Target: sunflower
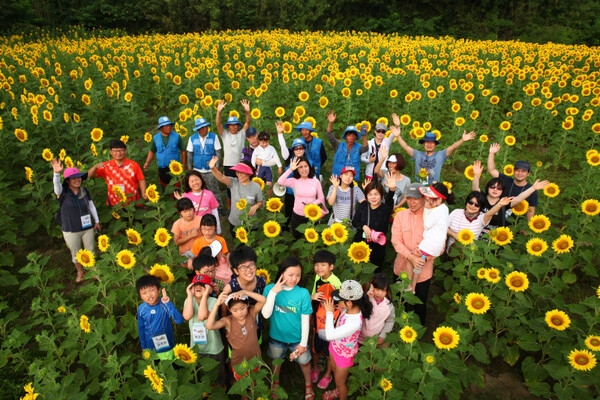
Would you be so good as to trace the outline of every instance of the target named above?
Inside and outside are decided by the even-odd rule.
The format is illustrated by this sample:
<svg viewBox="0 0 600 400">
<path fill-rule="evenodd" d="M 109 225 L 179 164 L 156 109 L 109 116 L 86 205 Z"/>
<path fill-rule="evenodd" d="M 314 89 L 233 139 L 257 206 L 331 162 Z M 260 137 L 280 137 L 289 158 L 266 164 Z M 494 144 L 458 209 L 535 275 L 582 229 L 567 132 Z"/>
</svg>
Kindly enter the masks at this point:
<svg viewBox="0 0 600 400">
<path fill-rule="evenodd" d="M 600 213 L 600 203 L 598 200 L 592 199 L 588 199 L 583 202 L 581 206 L 581 209 L 583 213 L 589 216 L 594 216 Z"/>
<path fill-rule="evenodd" d="M 507 176 L 513 176 L 514 174 L 514 166 L 511 164 L 507 164 L 503 169 L 503 174 Z"/>
<path fill-rule="evenodd" d="M 170 267 L 164 264 L 160 264 L 156 263 L 150 268 L 149 274 L 154 276 L 158 278 L 162 283 L 172 283 L 175 278 L 171 271 Z"/>
<path fill-rule="evenodd" d="M 425 356 L 425 362 L 427 362 L 429 364 L 433 364 L 435 361 L 435 357 L 433 355 L 429 354 Z"/>
<path fill-rule="evenodd" d="M 348 257 L 355 263 L 368 262 L 370 258 L 371 250 L 369 246 L 364 242 L 355 242 L 349 247 L 348 252 Z"/>
<path fill-rule="evenodd" d="M 29 167 L 24 167 L 25 171 L 26 178 L 30 183 L 34 183 L 33 182 L 34 171 Z"/>
<path fill-rule="evenodd" d="M 558 186 L 554 183 L 550 183 L 543 189 L 543 193 L 547 196 L 551 198 L 553 198 L 559 195 L 560 194 L 560 190 Z"/>
<path fill-rule="evenodd" d="M 405 326 L 399 331 L 399 335 L 402 341 L 406 343 L 413 343 L 417 338 L 417 333 L 413 328 L 409 326 Z"/>
<path fill-rule="evenodd" d="M 175 357 L 187 364 L 194 364 L 197 360 L 197 356 L 195 352 L 186 344 L 176 344 L 173 350 Z"/>
<path fill-rule="evenodd" d="M 310 96 L 309 96 L 308 92 L 304 91 L 301 91 L 298 96 L 298 99 L 303 102 L 304 102 L 308 100 Z"/>
<path fill-rule="evenodd" d="M 485 294 L 479 293 L 469 293 L 466 297 L 465 301 L 468 311 L 474 314 L 484 314 L 489 310 L 491 303 L 489 299 Z"/>
<path fill-rule="evenodd" d="M 333 230 L 329 227 L 323 230 L 321 234 L 322 239 L 325 245 L 330 246 L 336 243 L 335 236 L 334 238 Z"/>
<path fill-rule="evenodd" d="M 260 187 L 261 190 L 264 190 L 265 184 L 264 180 L 258 177 L 253 177 L 252 180 L 253 182 L 257 183 Z"/>
<path fill-rule="evenodd" d="M 518 216 L 521 216 L 526 214 L 529 208 L 529 204 L 526 200 L 522 200 L 522 201 L 513 207 L 512 210 L 513 213 Z"/>
<path fill-rule="evenodd" d="M 172 174 L 177 176 L 181 174 L 184 170 L 182 164 L 179 162 L 175 160 L 172 160 L 169 165 L 169 169 Z"/>
<path fill-rule="evenodd" d="M 459 333 L 452 328 L 444 326 L 440 326 L 434 331 L 433 336 L 434 343 L 438 349 L 443 350 L 450 350 L 458 346 L 460 339 Z"/>
<path fill-rule="evenodd" d="M 482 267 L 483 268 L 479 268 L 477 272 L 477 277 L 480 279 L 485 279 L 487 271 L 487 269 Z"/>
<path fill-rule="evenodd" d="M 101 252 L 106 252 L 110 245 L 108 236 L 104 234 L 98 237 L 98 247 Z"/>
<path fill-rule="evenodd" d="M 511 291 L 517 292 L 521 292 L 527 289 L 529 285 L 529 281 L 526 274 L 518 271 L 514 271 L 506 276 L 505 281 L 506 284 Z"/>
<path fill-rule="evenodd" d="M 304 214 L 309 220 L 314 222 L 319 220 L 321 218 L 322 212 L 321 208 L 317 205 L 312 203 L 310 204 L 305 205 L 304 210 Z"/>
<path fill-rule="evenodd" d="M 150 365 L 149 365 L 145 368 L 144 372 L 144 376 L 149 379 L 149 380 L 151 384 L 152 390 L 160 394 L 163 392 L 163 379 L 159 377 L 159 376 L 155 369 Z"/>
<path fill-rule="evenodd" d="M 472 231 L 467 228 L 464 228 L 458 232 L 457 237 L 457 241 L 466 246 L 466 245 L 470 245 L 474 240 L 474 235 Z"/>
<path fill-rule="evenodd" d="M 544 215 L 535 215 L 529 220 L 528 225 L 531 230 L 536 233 L 541 233 L 549 229 L 551 225 L 549 218 Z"/>
<path fill-rule="evenodd" d="M 247 204 L 248 204 L 246 199 L 244 198 L 240 198 L 236 204 L 236 208 L 241 211 L 242 211 L 246 208 Z"/>
<path fill-rule="evenodd" d="M 474 166 L 470 165 L 466 167 L 464 171 L 464 175 L 467 179 L 471 181 L 474 179 L 474 174 L 473 167 Z"/>
<path fill-rule="evenodd" d="M 172 238 L 166 228 L 161 227 L 157 229 L 155 234 L 154 236 L 154 240 L 157 245 L 161 247 L 166 247 L 171 239 Z"/>
<path fill-rule="evenodd" d="M 149 143 L 153 140 L 153 136 L 149 132 L 145 132 L 144 135 L 144 141 L 148 143 Z"/>
<path fill-rule="evenodd" d="M 587 348 L 593 351 L 600 351 L 600 336 L 589 335 L 585 340 L 585 344 Z"/>
<path fill-rule="evenodd" d="M 44 160 L 49 162 L 50 161 L 54 158 L 54 156 L 52 152 L 49 148 L 45 148 L 42 152 L 42 156 L 44 159 Z"/>
<path fill-rule="evenodd" d="M 149 201 L 153 203 L 157 203 L 159 201 L 160 197 L 156 189 L 157 189 L 156 185 L 154 184 L 150 184 L 146 189 L 145 193 Z"/>
<path fill-rule="evenodd" d="M 504 131 L 508 131 L 511 127 L 511 123 L 508 121 L 504 121 L 500 124 L 499 128 Z M 514 140 L 514 137 L 512 136 L 508 136 L 506 137 L 512 137 Z M 510 144 L 507 141 L 507 145 L 508 144 L 510 145 L 512 144 Z M 506 142 L 506 138 L 505 141 Z M 514 145 L 514 142 L 513 143 Z"/>
<path fill-rule="evenodd" d="M 571 321 L 569 317 L 565 312 L 556 309 L 551 311 L 546 312 L 545 317 L 545 321 L 549 327 L 557 330 L 562 331 L 569 327 Z"/>
<path fill-rule="evenodd" d="M 244 227 L 240 227 L 236 229 L 235 233 L 235 237 L 242 243 L 246 244 L 248 241 L 247 232 L 245 228 Z"/>
<path fill-rule="evenodd" d="M 548 244 L 542 239 L 538 238 L 534 238 L 529 240 L 526 244 L 526 248 L 528 253 L 533 256 L 539 257 L 547 250 L 548 246 Z"/>
<path fill-rule="evenodd" d="M 329 102 L 328 98 L 325 96 L 321 96 L 319 99 L 319 106 L 324 109 L 325 108 L 326 108 Z"/>
<path fill-rule="evenodd" d="M 119 251 L 116 256 L 116 258 L 118 265 L 125 269 L 130 269 L 135 265 L 136 261 L 134 254 L 129 250 L 126 249 Z"/>
<path fill-rule="evenodd" d="M 591 128 L 594 133 L 599 134 L 600 134 L 600 123 L 595 123 Z"/>
<path fill-rule="evenodd" d="M 398 91 L 396 89 L 392 89 L 389 94 L 391 98 L 396 98 L 398 95 Z"/>
<path fill-rule="evenodd" d="M 64 161 L 66 167 L 69 168 L 73 167 L 74 165 L 72 160 L 71 157 L 67 156 Z"/>
<path fill-rule="evenodd" d="M 264 281 L 265 279 L 266 284 L 269 284 L 271 281 L 269 273 L 266 269 L 257 269 L 255 274 L 258 276 L 263 277 Z"/>
<path fill-rule="evenodd" d="M 392 389 L 393 385 L 392 385 L 391 381 L 385 378 L 382 378 L 380 381 L 380 385 L 383 391 L 386 392 L 387 392 Z"/>
<path fill-rule="evenodd" d="M 275 109 L 275 114 L 278 118 L 282 118 L 285 114 L 285 108 L 280 106 Z"/>
<path fill-rule="evenodd" d="M 122 135 L 120 138 L 120 140 L 126 144 L 127 144 L 129 140 L 129 136 L 127 135 Z"/>
<path fill-rule="evenodd" d="M 500 227 L 495 229 L 495 236 L 492 236 L 493 241 L 498 245 L 503 246 L 510 243 L 511 242 L 513 238 L 513 234 L 509 227 Z"/>
<path fill-rule="evenodd" d="M 587 350 L 574 350 L 569 354 L 568 358 L 570 365 L 575 369 L 582 371 L 588 371 L 596 366 L 596 359 L 593 353 L 592 353 Z"/>
<path fill-rule="evenodd" d="M 573 247 L 574 243 L 572 239 L 569 235 L 563 234 L 552 243 L 552 247 L 555 252 L 555 253 L 560 254 L 564 253 L 569 252 L 572 247 Z"/>
<path fill-rule="evenodd" d="M 112 214 L 111 214 L 114 219 L 118 220 L 122 217 L 116 212 L 112 212 Z"/>
<path fill-rule="evenodd" d="M 142 240 L 141 236 L 136 230 L 132 228 L 128 228 L 126 231 L 127 239 L 128 237 L 129 244 L 137 245 L 141 244 Z"/>
<path fill-rule="evenodd" d="M 95 264 L 95 259 L 94 254 L 92 251 L 85 249 L 81 249 L 77 252 L 76 256 L 77 262 L 83 266 L 83 267 L 90 268 L 94 266 Z"/>
<path fill-rule="evenodd" d="M 411 117 L 409 115 L 405 114 L 401 116 L 400 119 L 401 124 L 405 126 L 409 125 L 411 121 Z"/>
<path fill-rule="evenodd" d="M 487 135 L 483 134 L 479 137 L 480 142 L 484 143 L 488 142 L 489 139 Z"/>
<path fill-rule="evenodd" d="M 17 139 L 22 142 L 24 142 L 28 140 L 28 135 L 26 131 L 22 129 L 17 128 L 16 130 L 15 128 L 14 134 Z"/>
<path fill-rule="evenodd" d="M 485 278 L 488 282 L 492 283 L 496 283 L 499 282 L 501 278 L 499 269 L 494 268 L 490 268 L 486 270 L 486 273 Z"/>
<path fill-rule="evenodd" d="M 428 175 L 427 169 L 423 168 L 422 167 L 419 171 L 419 177 L 423 179 L 427 177 Z"/>
<path fill-rule="evenodd" d="M 281 230 L 281 228 L 280 224 L 275 221 L 270 220 L 270 221 L 265 222 L 263 226 L 263 231 L 266 237 L 272 238 L 276 237 L 280 234 Z"/>
<path fill-rule="evenodd" d="M 35 400 L 39 395 L 40 394 L 36 393 L 32 382 L 31 382 L 24 386 L 23 387 L 24 391 L 25 389 L 26 395 L 20 399 L 24 400 Z"/>
<path fill-rule="evenodd" d="M 113 193 L 116 194 L 119 199 L 119 202 L 126 203 L 127 201 L 127 197 L 120 186 L 118 185 L 114 185 L 112 188 Z"/>
<path fill-rule="evenodd" d="M 283 206 L 283 203 L 279 198 L 275 197 L 274 198 L 270 198 L 266 203 L 266 209 L 271 212 L 275 213 L 276 212 L 280 212 Z"/>
<path fill-rule="evenodd" d="M 457 117 L 455 120 L 455 125 L 458 126 L 462 126 L 465 122 L 465 118 L 461 117 Z"/>
<path fill-rule="evenodd" d="M 91 139 L 95 142 L 99 142 L 103 137 L 103 130 L 99 128 L 93 128 L 90 133 Z"/>
<path fill-rule="evenodd" d="M 82 330 L 86 333 L 90 333 L 91 331 L 91 326 L 89 322 L 89 320 L 87 316 L 83 314 L 84 315 L 81 315 L 79 324 L 81 329 Z"/>
<path fill-rule="evenodd" d="M 600 154 L 597 153 L 599 152 L 595 152 L 586 156 L 588 164 L 592 166 L 596 166 L 600 165 Z"/>
<path fill-rule="evenodd" d="M 505 137 L 505 143 L 509 146 L 513 146 L 516 142 L 516 138 L 514 136 L 510 135 L 509 135 Z"/>
<path fill-rule="evenodd" d="M 149 359 L 152 355 L 152 352 L 150 350 L 146 349 L 142 351 L 142 358 L 145 360 Z"/>
<path fill-rule="evenodd" d="M 256 120 L 260 118 L 261 114 L 261 113 L 260 109 L 256 108 L 255 108 L 251 110 L 250 114 L 252 119 Z"/>
<path fill-rule="evenodd" d="M 304 231 L 304 235 L 306 239 L 309 243 L 314 243 L 318 241 L 319 235 L 317 231 L 313 228 L 308 228 Z"/>
<path fill-rule="evenodd" d="M 330 227 L 333 233 L 334 239 L 339 243 L 344 243 L 348 238 L 349 234 L 347 229 L 342 223 L 336 222 L 338 223 L 333 223 Z"/>
</svg>

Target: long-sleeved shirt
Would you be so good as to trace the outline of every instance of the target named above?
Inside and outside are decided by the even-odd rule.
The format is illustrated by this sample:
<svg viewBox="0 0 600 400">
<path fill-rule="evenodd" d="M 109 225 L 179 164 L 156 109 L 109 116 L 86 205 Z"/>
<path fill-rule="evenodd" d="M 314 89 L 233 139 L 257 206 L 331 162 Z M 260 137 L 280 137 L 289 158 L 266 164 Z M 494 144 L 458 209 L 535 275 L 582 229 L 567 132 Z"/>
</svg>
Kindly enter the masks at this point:
<svg viewBox="0 0 600 400">
<path fill-rule="evenodd" d="M 407 270 L 406 266 L 408 256 L 417 248 L 423 237 L 424 226 L 423 219 L 423 215 L 424 207 L 414 212 L 409 209 L 404 210 L 396 214 L 392 226 L 392 237 L 391 241 L 397 253 L 394 265 L 394 274 L 399 275 Z M 418 276 L 417 283 L 426 281 L 432 277 L 433 273 L 433 258 L 429 258 L 425 263 L 422 272 Z"/>
<path fill-rule="evenodd" d="M 304 207 L 308 204 L 320 204 L 324 214 L 328 214 L 328 210 L 325 206 L 325 199 L 320 181 L 316 177 L 303 179 L 289 178 L 289 176 L 294 172 L 290 168 L 279 177 L 278 182 L 281 185 L 288 187 L 293 188 L 295 197 L 293 212 L 300 216 L 304 216 Z"/>
<path fill-rule="evenodd" d="M 270 145 L 266 147 L 259 146 L 254 149 L 251 160 L 253 166 L 256 166 L 256 159 L 259 158 L 263 160 L 262 166 L 266 167 L 270 167 L 276 164 L 280 168 L 283 166 L 277 154 L 276 149 Z"/>
<path fill-rule="evenodd" d="M 175 342 L 173 328 L 171 321 L 172 319 L 176 324 L 180 324 L 184 322 L 183 316 L 181 314 L 171 302 L 163 303 L 161 299 L 157 304 L 152 306 L 144 302 L 138 308 L 137 315 L 139 336 L 142 349 L 156 349 L 152 338 L 161 335 L 166 335 L 168 342 L 168 346 L 161 349 L 157 349 L 157 352 L 163 352 L 168 351 L 175 346 Z"/>
</svg>

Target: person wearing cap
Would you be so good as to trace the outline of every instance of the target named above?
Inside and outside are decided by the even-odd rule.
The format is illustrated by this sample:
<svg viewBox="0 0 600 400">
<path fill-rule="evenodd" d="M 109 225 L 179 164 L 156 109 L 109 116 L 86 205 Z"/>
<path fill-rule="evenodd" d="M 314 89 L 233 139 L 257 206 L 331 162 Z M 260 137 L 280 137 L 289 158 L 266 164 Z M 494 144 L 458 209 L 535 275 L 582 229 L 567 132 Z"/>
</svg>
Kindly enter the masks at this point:
<svg viewBox="0 0 600 400">
<path fill-rule="evenodd" d="M 374 173 L 381 181 L 386 193 L 393 192 L 393 203 L 390 205 L 394 208 L 402 206 L 405 202 L 404 193 L 411 179 L 401 173 L 406 165 L 406 159 L 399 153 L 395 153 L 388 157 L 388 148 L 383 147 L 380 152 L 381 157 L 374 169 Z M 385 168 L 382 167 L 385 161 Z"/>
<path fill-rule="evenodd" d="M 187 146 L 187 150 L 188 158 L 187 167 L 190 171 L 192 168 L 200 173 L 207 187 L 214 195 L 219 203 L 219 212 L 223 212 L 221 193 L 219 183 L 212 174 L 209 167 L 209 162 L 214 156 L 222 160 L 221 144 L 217 137 L 213 132 L 209 132 L 210 123 L 203 118 L 197 118 L 193 129 L 196 133 L 190 136 Z"/>
<path fill-rule="evenodd" d="M 375 137 L 368 140 L 368 150 L 361 155 L 361 161 L 367 165 L 365 169 L 365 179 L 377 179 L 374 170 L 375 166 L 380 162 L 380 149 L 385 148 L 389 149 L 395 137 L 391 134 L 385 137 L 388 128 L 386 124 L 382 122 L 376 124 L 375 129 Z M 382 165 L 386 164 L 385 160 Z"/>
<path fill-rule="evenodd" d="M 88 172 L 88 178 L 103 178 L 107 186 L 107 205 L 112 206 L 117 205 L 120 201 L 119 195 L 113 190 L 113 186 L 118 186 L 125 194 L 129 203 L 140 199 L 140 192 L 142 198 L 147 200 L 146 190 L 147 186 L 144 175 L 138 163 L 127 158 L 126 144 L 122 141 L 118 139 L 112 139 L 109 144 L 112 159 L 108 161 L 99 163 L 91 167 Z"/>
<path fill-rule="evenodd" d="M 246 131 L 246 138 L 248 143 L 242 150 L 242 156 L 241 161 L 251 162 L 253 153 L 255 149 L 259 146 L 258 131 L 253 127 L 249 127 Z"/>
<path fill-rule="evenodd" d="M 187 286 L 186 291 L 187 297 L 184 303 L 182 314 L 184 320 L 188 321 L 190 334 L 190 348 L 193 348 L 201 357 L 205 356 L 218 362 L 218 383 L 222 385 L 226 383 L 225 364 L 225 357 L 224 348 L 219 330 L 210 330 L 206 328 L 206 321 L 211 311 L 217 307 L 217 299 L 210 296 L 212 291 L 212 279 L 206 275 L 200 274 L 193 277 L 191 283 Z"/>
<path fill-rule="evenodd" d="M 271 167 L 277 164 L 278 170 L 278 174 L 282 175 L 282 164 L 278 156 L 275 148 L 270 143 L 270 134 L 265 131 L 261 131 L 258 136 L 259 141 L 259 145 L 252 154 L 251 164 L 252 162 L 253 167 L 257 168 L 257 176 L 262 179 L 266 184 L 268 196 L 272 196 L 272 189 L 273 179 Z"/>
<path fill-rule="evenodd" d="M 77 168 L 73 167 L 64 170 L 62 184 L 60 180 L 60 174 L 63 169 L 63 165 L 59 159 L 54 158 L 51 163 L 54 172 L 53 179 L 54 190 L 59 204 L 60 212 L 60 224 L 64 239 L 71 253 L 71 257 L 77 271 L 76 283 L 80 283 L 83 279 L 85 272 L 81 264 L 77 259 L 77 254 L 82 247 L 94 253 L 94 229 L 100 231 L 101 227 L 99 217 L 91 195 L 81 184 L 89 174 L 80 172 Z"/>
<path fill-rule="evenodd" d="M 422 304 L 408 305 L 405 306 L 407 311 L 414 311 L 420 319 L 421 324 L 425 327 L 425 322 L 427 306 L 428 294 L 433 274 L 433 258 L 423 259 L 414 252 L 423 238 L 424 224 L 423 216 L 425 205 L 425 199 L 419 190 L 421 183 L 411 183 L 407 188 L 405 193 L 408 208 L 397 213 L 393 220 L 392 227 L 391 242 L 397 254 L 394 263 L 394 274 L 397 278 L 410 267 L 414 266 L 422 269 L 422 272 L 416 277 L 415 295 L 420 299 Z"/>
<path fill-rule="evenodd" d="M 439 143 L 435 134 L 431 132 L 427 132 L 423 138 L 419 139 L 419 143 L 424 145 L 424 151 L 416 150 L 409 146 L 401 136 L 400 119 L 397 114 L 393 113 L 392 118 L 395 126 L 391 128 L 392 134 L 397 138 L 398 142 L 402 148 L 415 162 L 415 167 L 414 174 L 415 180 L 420 181 L 419 173 L 423 169 L 427 171 L 428 181 L 426 182 L 430 184 L 440 181 L 441 170 L 447 158 L 451 156 L 455 150 L 465 142 L 474 139 L 476 134 L 474 131 L 468 133 L 464 131 L 461 139 L 455 142 L 446 149 L 435 151 L 436 147 Z"/>
<path fill-rule="evenodd" d="M 527 190 L 532 186 L 527 180 L 531 169 L 530 164 L 526 161 L 520 160 L 515 163 L 514 168 L 514 178 L 511 178 L 501 173 L 496 169 L 495 160 L 495 156 L 501 148 L 500 144 L 494 142 L 490 147 L 487 164 L 488 164 L 488 173 L 494 178 L 498 178 L 503 188 L 502 197 L 514 197 L 518 196 L 523 192 Z M 529 205 L 529 206 L 526 216 L 528 221 L 535 215 L 535 211 L 538 204 L 538 195 L 537 191 L 533 191 L 526 199 Z"/>
<path fill-rule="evenodd" d="M 184 141 L 180 135 L 172 130 L 174 123 L 166 116 L 158 118 L 158 133 L 153 136 L 153 140 L 145 162 L 143 166 L 144 170 L 147 171 L 152 160 L 156 155 L 158 167 L 159 181 L 163 187 L 168 185 L 172 177 L 170 173 L 169 164 L 173 161 L 183 162 L 181 163 L 186 166 L 186 157 Z"/>
<path fill-rule="evenodd" d="M 332 212 L 328 224 L 330 225 L 336 222 L 347 222 L 351 221 L 356 211 L 358 205 L 365 200 L 365 196 L 359 186 L 353 184 L 354 179 L 356 172 L 353 166 L 347 166 L 342 169 L 340 176 L 330 175 L 330 181 L 332 185 L 328 190 L 327 199 L 328 204 L 332 207 Z"/>
<path fill-rule="evenodd" d="M 247 203 L 248 211 L 245 211 L 249 217 L 253 217 L 257 211 L 263 204 L 263 196 L 261 188 L 257 183 L 252 181 L 254 174 L 254 170 L 249 163 L 241 162 L 229 169 L 236 174 L 236 177 L 229 177 L 220 172 L 216 167 L 218 157 L 213 157 L 209 164 L 211 172 L 217 180 L 227 186 L 231 193 L 232 206 L 230 208 L 230 213 L 228 218 L 230 225 L 230 232 L 234 236 L 234 227 L 241 225 L 240 217 L 243 212 L 235 206 L 240 199 L 245 199 Z"/>
<path fill-rule="evenodd" d="M 321 139 L 313 136 L 314 129 L 311 122 L 305 121 L 297 125 L 295 128 L 301 135 L 305 143 L 306 156 L 314 170 L 318 178 L 321 174 L 321 169 L 327 159 L 327 153 L 324 145 Z"/>
<path fill-rule="evenodd" d="M 339 175 L 345 166 L 350 166 L 354 167 L 356 174 L 355 178 L 358 182 L 360 179 L 361 154 L 367 151 L 368 147 L 366 137 L 366 127 L 363 127 L 360 132 L 355 126 L 348 126 L 342 135 L 343 144 L 338 140 L 333 133 L 333 124 L 336 120 L 336 115 L 333 111 L 329 111 L 327 115 L 328 121 L 328 125 L 326 135 L 332 145 L 335 152 L 332 170 L 332 174 Z M 362 147 L 356 142 L 359 137 L 364 137 Z"/>
</svg>

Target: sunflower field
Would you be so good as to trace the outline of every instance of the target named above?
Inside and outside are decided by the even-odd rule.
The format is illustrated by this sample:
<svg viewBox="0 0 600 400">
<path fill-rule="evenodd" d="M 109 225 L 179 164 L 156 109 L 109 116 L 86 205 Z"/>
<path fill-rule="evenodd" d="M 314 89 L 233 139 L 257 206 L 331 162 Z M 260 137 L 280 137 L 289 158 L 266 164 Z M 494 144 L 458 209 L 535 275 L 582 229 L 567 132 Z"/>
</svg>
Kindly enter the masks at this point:
<svg viewBox="0 0 600 400">
<path fill-rule="evenodd" d="M 253 126 L 273 133 L 276 121 L 284 121 L 287 143 L 299 135 L 292 128 L 302 121 L 310 121 L 322 138 L 330 109 L 337 113 L 336 135 L 347 126 L 390 122 L 392 112 L 401 116 L 402 134 L 409 145 L 419 149 L 418 139 L 428 131 L 436 132 L 443 149 L 461 138 L 464 131 L 477 133 L 477 139 L 461 145 L 441 172 L 460 202 L 470 191 L 474 160 L 486 161 L 491 143 L 502 144 L 496 159 L 497 169 L 512 175 L 515 161 L 525 159 L 533 165 L 529 180 L 550 179 L 532 219 L 526 220 L 527 203 L 516 206 L 510 226 L 492 232 L 490 241 L 476 241 L 464 232 L 452 251 L 453 261 L 436 261 L 434 283 L 440 289 L 427 306 L 442 320 L 424 328 L 414 314 L 403 312 L 402 304 L 419 301 L 398 283 L 393 285 L 397 313 L 395 333 L 387 335 L 388 348 L 376 348 L 376 341 L 368 340 L 358 354 L 348 382 L 352 398 L 460 398 L 485 385 L 484 374 L 492 364 L 502 363 L 517 372 L 530 395 L 545 398 L 594 398 L 600 396 L 600 277 L 600 206 L 598 191 L 600 184 L 600 49 L 574 45 L 541 45 L 512 41 L 481 41 L 359 33 L 293 32 L 281 31 L 228 31 L 204 34 L 82 37 L 74 30 L 61 37 L 20 35 L 0 38 L 0 88 L 1 181 L 0 284 L 5 292 L 1 300 L 0 390 L 8 398 L 96 398 L 101 399 L 225 397 L 223 389 L 212 385 L 217 373 L 213 360 L 198 357 L 190 347 L 187 323 L 177 327 L 178 357 L 174 362 L 155 362 L 156 354 L 140 350 L 135 315 L 139 300 L 134 281 L 147 272 L 159 277 L 176 307 L 182 308 L 188 280 L 169 230 L 177 217 L 173 193 L 184 169 L 163 192 L 150 185 L 146 204 L 105 206 L 106 186 L 101 180 L 85 180 L 98 208 L 103 229 L 95 253 L 83 251 L 77 257 L 88 271 L 83 285 L 73 286 L 75 272 L 53 216 L 58 207 L 52 188 L 52 157 L 85 171 L 98 162 L 109 160 L 108 141 L 119 138 L 128 144 L 127 157 L 143 164 L 159 116 L 166 115 L 176 122 L 175 130 L 187 140 L 197 117 L 204 117 L 215 126 L 216 104 L 224 99 L 228 115 L 244 115 L 240 100 L 249 99 Z M 326 225 L 308 208 L 303 241 L 297 241 L 285 230 L 280 198 L 265 198 L 265 206 L 253 219 L 245 215 L 231 243 L 247 243 L 258 252 L 259 273 L 273 280 L 280 260 L 291 253 L 301 258 L 307 282 L 312 282 L 312 253 L 325 246 L 337 255 L 336 274 L 343 280 L 351 277 L 366 283 L 374 270 L 367 245 L 351 244 L 353 233 L 344 224 Z M 264 398 L 271 394 L 269 363 L 254 361 L 245 366 L 249 374 L 232 387 L 230 392 Z M 277 394 L 301 399 L 303 383 L 283 383 Z M 158 183 L 155 163 L 145 175 L 149 184 Z M 390 270 L 395 254 L 391 245 L 388 251 Z M 332 150 L 323 171 L 331 170 Z"/>
</svg>

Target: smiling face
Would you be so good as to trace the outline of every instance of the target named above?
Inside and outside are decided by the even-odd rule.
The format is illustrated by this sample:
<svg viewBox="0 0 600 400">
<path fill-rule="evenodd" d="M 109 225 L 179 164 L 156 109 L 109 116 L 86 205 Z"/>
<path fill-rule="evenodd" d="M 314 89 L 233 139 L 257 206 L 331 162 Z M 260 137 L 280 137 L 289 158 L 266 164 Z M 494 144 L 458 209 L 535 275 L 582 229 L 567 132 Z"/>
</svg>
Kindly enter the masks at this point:
<svg viewBox="0 0 600 400">
<path fill-rule="evenodd" d="M 248 174 L 237 171 L 235 171 L 236 175 L 237 178 L 240 183 L 244 184 L 250 181 L 250 175 Z"/>
<path fill-rule="evenodd" d="M 286 269 L 282 274 L 284 282 L 285 282 L 285 286 L 289 287 L 293 287 L 295 286 L 300 282 L 302 274 L 302 270 L 300 266 L 291 266 Z"/>
<path fill-rule="evenodd" d="M 206 126 L 199 129 L 198 132 L 201 137 L 205 137 L 207 134 L 209 130 L 208 126 Z"/>
<path fill-rule="evenodd" d="M 301 157 L 305 155 L 305 148 L 302 146 L 297 146 L 293 148 L 293 157 Z"/>
<path fill-rule="evenodd" d="M 418 211 L 423 208 L 425 204 L 425 200 L 423 197 L 419 198 L 407 197 L 407 204 L 409 209 L 414 213 Z"/>
<path fill-rule="evenodd" d="M 126 149 L 124 148 L 114 148 L 110 150 L 110 153 L 114 161 L 120 164 L 121 163 L 123 162 L 126 156 Z"/>
<path fill-rule="evenodd" d="M 231 134 L 237 134 L 237 133 L 239 130 L 239 125 L 237 124 L 232 124 L 228 125 L 228 130 L 229 130 Z"/>
<path fill-rule="evenodd" d="M 308 142 L 313 139 L 312 138 L 311 132 L 309 129 L 303 128 L 302 128 L 300 132 L 305 141 Z"/>
<path fill-rule="evenodd" d="M 427 141 L 423 143 L 424 149 L 426 153 L 433 153 L 436 147 L 436 143 L 432 141 Z"/>
<path fill-rule="evenodd" d="M 514 171 L 514 177 L 515 183 L 520 184 L 524 184 L 522 183 L 526 182 L 527 178 L 529 175 L 529 171 L 519 168 L 515 168 Z"/>
<path fill-rule="evenodd" d="M 302 161 L 298 164 L 298 168 L 297 169 L 299 174 L 301 178 L 307 178 L 310 172 L 310 168 L 307 162 L 306 161 Z"/>
<path fill-rule="evenodd" d="M 211 279 L 215 279 L 216 273 L 216 266 L 205 266 L 201 268 L 199 269 L 201 270 L 196 271 L 197 276 L 198 275 L 202 274 L 203 275 L 209 276 Z"/>
<path fill-rule="evenodd" d="M 194 296 L 195 297 L 198 299 L 201 298 L 203 293 L 205 289 L 205 285 L 203 284 L 197 284 L 192 287 L 192 288 Z"/>
<path fill-rule="evenodd" d="M 191 175 L 189 178 L 188 183 L 193 192 L 200 192 L 202 189 L 202 182 L 201 178 L 195 175 Z"/>
<path fill-rule="evenodd" d="M 468 199 L 465 206 L 465 209 L 468 213 L 473 214 L 479 212 L 481 208 L 481 203 L 480 205 L 476 197 L 471 197 L 473 198 Z"/>
<path fill-rule="evenodd" d="M 80 187 L 81 187 L 82 182 L 82 178 L 80 177 L 76 178 L 69 178 L 67 182 L 68 182 L 68 186 L 73 190 L 73 189 L 77 189 Z"/>
<path fill-rule="evenodd" d="M 239 281 L 244 284 L 248 284 L 256 280 L 256 265 L 254 261 L 248 261 L 242 263 L 236 268 L 234 268 L 234 271 L 238 277 Z"/>
<path fill-rule="evenodd" d="M 253 148 L 257 147 L 258 143 L 259 145 L 258 135 L 255 134 L 248 137 L 247 138 L 248 141 L 250 146 Z M 267 144 L 268 146 L 268 143 Z"/>
<path fill-rule="evenodd" d="M 142 301 L 150 305 L 151 306 L 158 304 L 159 300 L 159 288 L 155 286 L 150 286 L 140 289 L 139 294 Z"/>
<path fill-rule="evenodd" d="M 324 279 L 327 279 L 332 273 L 334 266 L 333 264 L 330 264 L 326 262 L 320 262 L 314 264 L 314 268 L 316 275 Z"/>
</svg>

